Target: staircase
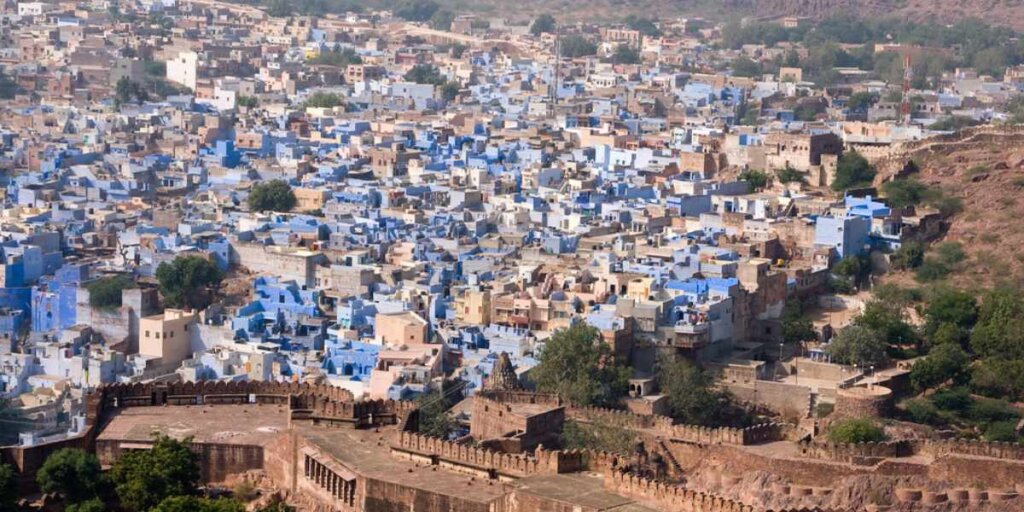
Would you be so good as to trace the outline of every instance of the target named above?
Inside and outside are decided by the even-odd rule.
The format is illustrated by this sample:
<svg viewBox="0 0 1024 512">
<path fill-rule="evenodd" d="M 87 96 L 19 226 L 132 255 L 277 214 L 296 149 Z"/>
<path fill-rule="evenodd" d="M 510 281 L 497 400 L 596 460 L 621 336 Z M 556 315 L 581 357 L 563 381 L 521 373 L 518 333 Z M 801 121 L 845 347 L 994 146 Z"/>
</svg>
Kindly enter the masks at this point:
<svg viewBox="0 0 1024 512">
<path fill-rule="evenodd" d="M 664 457 L 669 463 L 671 467 L 671 471 L 681 478 L 684 474 L 683 469 L 662 438 L 658 438 L 656 441 L 659 448 L 664 455 Z"/>
</svg>

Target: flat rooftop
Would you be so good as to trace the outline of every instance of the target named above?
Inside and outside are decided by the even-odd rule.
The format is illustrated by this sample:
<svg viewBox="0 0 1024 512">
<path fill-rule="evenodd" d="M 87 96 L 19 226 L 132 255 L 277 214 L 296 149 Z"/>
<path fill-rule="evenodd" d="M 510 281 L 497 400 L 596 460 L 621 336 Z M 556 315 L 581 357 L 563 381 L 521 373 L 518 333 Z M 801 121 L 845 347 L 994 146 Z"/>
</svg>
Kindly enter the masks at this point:
<svg viewBox="0 0 1024 512">
<path fill-rule="evenodd" d="M 298 436 L 342 464 L 365 477 L 405 486 L 427 492 L 456 497 L 462 500 L 484 504 L 490 503 L 509 492 L 505 484 L 417 463 L 391 454 L 391 439 L 398 431 L 393 429 L 380 432 L 342 428 L 332 429 L 302 425 L 296 427 Z"/>
<path fill-rule="evenodd" d="M 656 509 L 646 507 L 629 498 L 612 493 L 604 489 L 602 476 L 595 473 L 576 473 L 572 474 L 543 474 L 531 476 L 517 481 L 514 485 L 518 488 L 518 493 L 537 496 L 544 499 L 588 509 L 601 511 L 606 510 L 614 510 L 618 512 L 655 512 Z"/>
<path fill-rule="evenodd" d="M 122 409 L 107 423 L 98 436 L 98 440 L 131 441 L 151 441 L 156 432 L 179 440 L 192 436 L 195 443 L 219 443 L 266 446 L 273 442 L 279 433 L 287 430 L 289 413 L 286 405 L 263 405 L 247 404 L 237 405 L 173 406 L 161 407 L 131 407 Z"/>
</svg>

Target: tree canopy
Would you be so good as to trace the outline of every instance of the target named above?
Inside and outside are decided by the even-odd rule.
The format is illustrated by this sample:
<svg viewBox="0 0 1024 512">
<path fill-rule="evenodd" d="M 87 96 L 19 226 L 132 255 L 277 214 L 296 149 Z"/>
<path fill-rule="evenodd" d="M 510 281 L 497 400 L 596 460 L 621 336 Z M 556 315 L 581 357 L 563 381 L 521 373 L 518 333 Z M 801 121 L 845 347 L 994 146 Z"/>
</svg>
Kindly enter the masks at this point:
<svg viewBox="0 0 1024 512">
<path fill-rule="evenodd" d="M 48 457 L 36 475 L 36 480 L 43 492 L 60 494 L 68 503 L 82 502 L 96 497 L 101 489 L 102 474 L 99 462 L 95 455 L 88 453 L 81 449 L 65 448 L 55 452 Z"/>
<path fill-rule="evenodd" d="M 855 151 L 850 151 L 843 154 L 839 159 L 837 166 L 835 178 L 832 184 L 833 191 L 842 191 L 861 186 L 870 185 L 875 176 L 876 171 L 864 157 Z"/>
<path fill-rule="evenodd" d="M 530 28 L 531 35 L 539 35 L 543 33 L 554 33 L 556 26 L 556 22 L 553 16 L 549 14 L 540 14 L 533 22 Z"/>
<path fill-rule="evenodd" d="M 830 428 L 827 435 L 829 441 L 836 443 L 853 443 L 880 442 L 886 439 L 885 433 L 879 426 L 869 419 L 861 418 L 841 421 L 834 423 Z"/>
<path fill-rule="evenodd" d="M 215 264 L 205 257 L 196 255 L 177 256 L 172 262 L 161 263 L 156 270 L 156 275 L 165 304 L 172 307 L 181 307 L 200 310 L 210 305 L 212 290 L 218 286 L 223 278 L 223 273 Z"/>
<path fill-rule="evenodd" d="M 189 449 L 191 438 L 180 441 L 164 436 L 157 436 L 151 450 L 131 450 L 124 453 L 114 464 L 110 473 L 117 495 L 124 506 L 136 510 L 150 510 L 171 497 L 193 496 L 196 492 L 200 476 L 197 455 Z"/>
<path fill-rule="evenodd" d="M 730 393 L 716 388 L 714 376 L 691 361 L 681 358 L 665 357 L 659 360 L 658 383 L 661 392 L 667 396 L 671 417 L 682 423 L 715 427 L 722 426 L 733 426 L 744 423 L 744 414 L 735 404 Z"/>
<path fill-rule="evenodd" d="M 583 323 L 575 323 L 571 327 L 557 331 L 547 340 L 540 355 L 538 364 L 530 373 L 539 390 L 557 394 L 570 403 L 581 406 L 591 405 L 613 406 L 627 391 L 630 372 L 628 368 L 617 364 L 608 345 L 603 341 L 598 330 Z"/>
<path fill-rule="evenodd" d="M 86 285 L 89 295 L 89 303 L 93 308 L 108 309 L 114 309 L 119 308 L 122 304 L 122 290 L 138 287 L 135 282 L 131 277 L 124 275 L 118 275 L 116 276 L 101 278 Z"/>
<path fill-rule="evenodd" d="M 248 203 L 251 210 L 258 211 L 266 211 L 287 212 L 294 208 L 297 201 L 295 194 L 290 185 L 286 182 L 282 180 L 273 180 L 268 182 L 258 182 L 253 185 L 248 197 Z"/>
<path fill-rule="evenodd" d="M 834 361 L 845 364 L 864 366 L 880 363 L 885 360 L 888 346 L 885 340 L 876 332 L 866 327 L 854 324 L 840 330 L 827 347 L 827 351 Z"/>
<path fill-rule="evenodd" d="M 961 382 L 966 375 L 969 363 L 968 356 L 959 345 L 947 343 L 936 347 L 925 357 L 916 361 L 911 369 L 910 377 L 912 385 L 919 391 L 936 387 L 950 380 Z"/>
<path fill-rule="evenodd" d="M 8 464 L 0 463 L 0 509 L 6 510 L 13 509 L 18 497 L 18 487 L 17 474 L 13 466 Z"/>
<path fill-rule="evenodd" d="M 246 508 L 244 504 L 237 500 L 228 498 L 208 499 L 210 498 L 201 498 L 194 496 L 171 496 L 161 501 L 159 505 L 152 509 L 152 512 L 245 512 Z"/>
</svg>

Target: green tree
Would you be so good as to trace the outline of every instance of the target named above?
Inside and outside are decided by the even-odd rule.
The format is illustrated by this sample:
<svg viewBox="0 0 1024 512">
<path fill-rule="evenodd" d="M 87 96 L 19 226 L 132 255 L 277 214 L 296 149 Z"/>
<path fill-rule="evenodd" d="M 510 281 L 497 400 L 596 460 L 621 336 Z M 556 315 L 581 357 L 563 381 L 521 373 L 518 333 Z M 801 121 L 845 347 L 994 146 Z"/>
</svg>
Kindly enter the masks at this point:
<svg viewBox="0 0 1024 512">
<path fill-rule="evenodd" d="M 760 64 L 746 57 L 741 56 L 732 61 L 731 65 L 734 75 L 738 77 L 759 77 L 764 72 Z"/>
<path fill-rule="evenodd" d="M 446 9 L 439 9 L 433 14 L 429 20 L 429 24 L 434 30 L 449 31 L 456 15 L 451 11 Z"/>
<path fill-rule="evenodd" d="M 852 188 L 869 185 L 875 177 L 876 171 L 864 157 L 854 150 L 843 154 L 839 159 L 837 166 L 835 178 L 832 185 L 833 190 L 840 192 Z"/>
<path fill-rule="evenodd" d="M 978 314 L 977 322 L 971 335 L 970 344 L 973 351 L 983 357 L 1024 360 L 1024 300 L 1019 289 L 997 288 L 984 295 Z"/>
<path fill-rule="evenodd" d="M 851 419 L 834 423 L 830 428 L 827 435 L 830 442 L 837 443 L 853 443 L 880 442 L 886 439 L 885 433 L 879 426 L 869 419 L 861 418 L 859 419 Z"/>
<path fill-rule="evenodd" d="M 901 244 L 900 248 L 893 252 L 890 258 L 890 264 L 893 269 L 898 270 L 911 270 L 920 266 L 924 260 L 924 245 L 916 241 L 908 241 Z"/>
<path fill-rule="evenodd" d="M 951 344 L 944 344 L 936 347 L 925 357 L 916 361 L 911 369 L 910 377 L 912 385 L 919 391 L 936 387 L 948 381 L 960 382 L 967 374 L 969 362 L 968 356 L 959 345 Z"/>
<path fill-rule="evenodd" d="M 442 85 L 440 93 L 442 98 L 443 99 L 448 102 L 454 101 L 458 96 L 461 90 L 460 85 L 456 82 L 450 81 Z"/>
<path fill-rule="evenodd" d="M 531 34 L 538 36 L 543 33 L 554 33 L 556 26 L 555 18 L 549 14 L 540 14 L 533 22 L 530 28 Z"/>
<path fill-rule="evenodd" d="M 906 322 L 903 304 L 873 300 L 866 303 L 863 313 L 854 320 L 855 324 L 874 331 L 882 339 L 890 344 L 899 346 L 919 343 L 919 338 L 913 327 Z"/>
<path fill-rule="evenodd" d="M 627 44 L 619 44 L 612 55 L 611 59 L 614 64 L 639 64 L 641 60 L 639 51 L 635 48 Z"/>
<path fill-rule="evenodd" d="M 827 347 L 827 351 L 835 362 L 854 365 L 863 366 L 882 363 L 886 358 L 887 344 L 877 332 L 859 325 L 851 325 L 839 331 Z"/>
<path fill-rule="evenodd" d="M 601 421 L 595 421 L 586 423 L 570 420 L 566 420 L 560 439 L 561 448 L 569 450 L 590 450 L 608 452 L 629 455 L 633 453 L 639 437 L 634 431 Z"/>
<path fill-rule="evenodd" d="M 806 174 L 791 167 L 788 164 L 786 167 L 778 171 L 777 174 L 778 178 L 781 183 L 791 183 L 796 182 L 803 183 L 807 183 Z"/>
<path fill-rule="evenodd" d="M 847 107 L 850 111 L 859 112 L 866 112 L 873 104 L 877 102 L 879 98 L 877 93 L 865 92 L 859 92 L 853 94 L 847 102 Z"/>
<path fill-rule="evenodd" d="M 941 325 L 946 324 L 965 330 L 972 329 L 978 317 L 978 309 L 977 302 L 973 296 L 963 291 L 947 287 L 942 287 L 934 290 L 929 298 L 924 312 L 925 320 L 925 332 L 930 338 L 938 331 Z"/>
<path fill-rule="evenodd" d="M 242 503 L 236 500 L 228 498 L 209 499 L 185 495 L 187 496 L 170 496 L 161 501 L 158 506 L 152 509 L 152 512 L 245 512 L 246 508 Z"/>
<path fill-rule="evenodd" d="M 177 257 L 170 262 L 161 263 L 157 268 L 156 275 L 165 304 L 171 307 L 180 307 L 199 310 L 205 309 L 211 302 L 211 291 L 219 285 L 223 278 L 223 274 L 217 266 L 204 256 L 190 255 Z"/>
<path fill-rule="evenodd" d="M 971 388 L 978 393 L 986 396 L 1012 399 L 1017 401 L 1024 400 L 1024 381 L 1021 377 L 1024 373 L 1024 360 L 1008 360 L 997 358 L 989 358 L 978 363 L 971 368 Z"/>
<path fill-rule="evenodd" d="M 18 477 L 14 467 L 8 464 L 0 463 L 0 510 L 13 510 L 18 499 Z"/>
<path fill-rule="evenodd" d="M 82 502 L 69 504 L 64 510 L 64 512 L 107 512 L 107 508 L 103 501 L 98 498 L 94 498 Z"/>
<path fill-rule="evenodd" d="M 267 10 L 268 15 L 275 17 L 287 17 L 291 16 L 293 12 L 291 3 L 286 0 L 270 0 Z"/>
<path fill-rule="evenodd" d="M 118 80 L 115 87 L 115 93 L 114 97 L 116 107 L 126 103 L 137 102 L 143 102 L 148 99 L 148 95 L 143 86 L 139 83 L 131 80 L 126 76 Z"/>
<path fill-rule="evenodd" d="M 322 51 L 307 61 L 312 64 L 329 65 L 341 67 L 345 67 L 352 64 L 363 64 L 362 58 L 352 48 L 345 48 L 343 49 Z"/>
<path fill-rule="evenodd" d="M 448 80 L 442 75 L 437 67 L 430 64 L 417 64 L 410 69 L 402 78 L 406 81 L 421 84 L 444 85 Z"/>
<path fill-rule="evenodd" d="M 889 205 L 894 208 L 905 208 L 921 204 L 926 198 L 928 191 L 927 187 L 915 179 L 899 179 L 887 182 L 882 185 L 882 190 Z"/>
<path fill-rule="evenodd" d="M 431 19 L 440 8 L 439 4 L 431 0 L 402 0 L 393 12 L 398 17 L 410 21 L 421 22 L 425 22 Z"/>
<path fill-rule="evenodd" d="M 136 510 L 149 510 L 159 505 L 167 498 L 172 497 L 193 496 L 196 492 L 200 475 L 197 455 L 189 449 L 191 438 L 180 441 L 158 435 L 151 450 L 132 450 L 125 453 L 116 461 L 111 469 L 110 475 L 121 503 L 128 508 Z"/>
<path fill-rule="evenodd" d="M 267 211 L 286 212 L 291 211 L 294 207 L 297 201 L 295 194 L 290 185 L 286 182 L 282 180 L 274 180 L 267 182 L 260 182 L 254 183 L 250 191 L 247 202 L 251 210 L 256 211 Z"/>
<path fill-rule="evenodd" d="M 531 370 L 531 377 L 540 391 L 557 394 L 570 403 L 580 406 L 594 405 L 601 406 L 614 406 L 627 390 L 630 373 L 629 369 L 616 363 L 609 347 L 602 339 L 598 330 L 583 323 L 576 323 L 568 328 L 557 331 L 547 340 L 539 357 L 539 364 Z"/>
<path fill-rule="evenodd" d="M 0 69 L 0 99 L 12 99 L 16 96 L 20 89 L 15 80 L 5 72 Z"/>
<path fill-rule="evenodd" d="M 630 29 L 639 31 L 643 35 L 651 37 L 661 37 L 661 31 L 655 23 L 655 20 L 630 14 L 630 15 L 626 17 L 626 24 Z"/>
<path fill-rule="evenodd" d="M 36 481 L 44 493 L 59 493 L 68 503 L 76 503 L 95 498 L 101 488 L 102 476 L 100 465 L 96 456 L 79 449 L 65 448 L 55 452 L 48 457 L 36 475 Z"/>
<path fill-rule="evenodd" d="M 682 358 L 664 357 L 658 361 L 658 384 L 662 393 L 666 395 L 671 416 L 681 423 L 716 427 L 743 423 L 743 414 L 734 403 L 730 393 L 716 388 L 714 376 L 690 361 Z"/>
<path fill-rule="evenodd" d="M 119 275 L 115 276 L 98 279 L 86 285 L 89 295 L 89 303 L 93 308 L 104 309 L 114 309 L 119 308 L 122 304 L 122 290 L 136 288 L 137 286 L 135 282 L 131 277 L 124 275 Z"/>
<path fill-rule="evenodd" d="M 596 54 L 598 48 L 594 43 L 582 36 L 577 34 L 569 34 L 561 39 L 560 50 L 562 56 L 568 58 L 576 58 Z"/>
<path fill-rule="evenodd" d="M 253 108 L 258 107 L 259 103 L 257 98 L 252 96 L 246 96 L 242 95 L 237 97 L 236 101 L 236 105 L 239 107 Z"/>
<path fill-rule="evenodd" d="M 754 170 L 748 169 L 741 172 L 738 177 L 739 180 L 748 182 L 752 190 L 761 190 L 768 186 L 770 182 L 770 178 L 767 173 L 759 170 Z"/>
<path fill-rule="evenodd" d="M 783 340 L 787 343 L 798 343 L 815 339 L 817 335 L 809 318 L 804 314 L 802 301 L 797 300 L 787 300 L 784 307 L 782 317 L 782 330 Z"/>
<path fill-rule="evenodd" d="M 419 433 L 438 438 L 447 438 L 454 430 L 456 426 L 455 422 L 448 411 L 451 404 L 448 392 L 443 388 L 434 392 L 422 395 L 418 400 L 418 429 Z"/>
<path fill-rule="evenodd" d="M 303 108 L 332 108 L 340 106 L 344 104 L 344 99 L 338 94 L 321 91 L 317 91 L 310 95 L 303 104 Z"/>
</svg>

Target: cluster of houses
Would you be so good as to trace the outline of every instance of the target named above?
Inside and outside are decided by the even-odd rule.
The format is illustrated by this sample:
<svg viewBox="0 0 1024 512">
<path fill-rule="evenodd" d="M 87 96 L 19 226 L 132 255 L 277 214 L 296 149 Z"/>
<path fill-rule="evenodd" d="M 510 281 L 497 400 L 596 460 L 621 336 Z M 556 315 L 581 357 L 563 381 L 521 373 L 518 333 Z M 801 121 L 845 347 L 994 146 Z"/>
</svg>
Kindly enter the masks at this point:
<svg viewBox="0 0 1024 512">
<path fill-rule="evenodd" d="M 843 108 L 846 96 L 797 79 L 800 69 L 754 79 L 696 71 L 739 55 L 770 57 L 768 47 L 714 50 L 719 27 L 701 20 L 665 20 L 657 37 L 626 27 L 571 26 L 566 30 L 598 41 L 596 56 L 562 57 L 552 53 L 566 35 L 529 33 L 528 26 L 459 15 L 448 30 L 397 19 L 388 12 L 275 18 L 254 7 L 210 1 L 22 2 L 0 7 L 0 64 L 6 97 L 0 106 L 0 164 L 4 198 L 0 221 L 0 391 L 29 438 L 80 428 L 83 392 L 107 383 L 179 380 L 253 380 L 330 383 L 365 398 L 413 399 L 449 376 L 463 381 L 469 394 L 484 386 L 501 354 L 507 353 L 520 378 L 535 366 L 551 333 L 577 322 L 587 323 L 636 368 L 638 410 L 658 408 L 649 383 L 656 353 L 670 348 L 709 365 L 739 364 L 778 350 L 785 300 L 824 292 L 831 266 L 843 258 L 890 250 L 930 229 L 930 212 L 891 208 L 871 195 L 837 197 L 827 191 L 842 153 L 856 149 L 875 159 L 897 142 L 927 137 L 929 123 L 954 114 L 992 120 L 1024 76 L 1011 70 L 1000 80 L 963 73 L 950 79 L 956 88 L 926 96 L 912 126 L 883 121 L 882 105 L 861 119 Z M 163 308 L 155 276 L 158 266 L 185 255 L 207 257 L 226 274 L 216 301 L 203 311 Z M 253 211 L 248 200 L 253 186 L 275 180 L 288 182 L 297 201 L 291 211 Z M 90 305 L 90 282 L 125 275 L 136 285 L 123 289 L 120 306 L 99 308 Z M 798 171 L 806 179 L 758 188 L 737 178 L 742 169 Z M 785 100 L 809 96 L 829 103 L 816 121 L 799 121 Z M 844 92 L 900 87 L 857 75 Z M 761 103 L 758 126 L 737 126 L 742 112 Z M 616 48 L 635 47 L 639 61 L 617 62 Z M 415 84 L 425 69 L 441 78 Z"/>
</svg>

